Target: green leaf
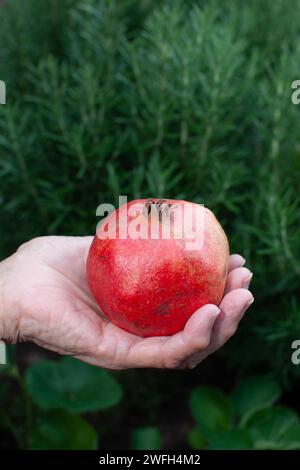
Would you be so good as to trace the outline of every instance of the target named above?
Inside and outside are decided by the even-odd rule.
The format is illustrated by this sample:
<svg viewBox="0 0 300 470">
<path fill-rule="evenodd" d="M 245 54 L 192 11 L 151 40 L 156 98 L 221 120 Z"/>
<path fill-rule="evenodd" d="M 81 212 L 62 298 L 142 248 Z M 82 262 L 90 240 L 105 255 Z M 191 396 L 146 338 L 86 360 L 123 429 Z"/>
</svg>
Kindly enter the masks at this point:
<svg viewBox="0 0 300 470">
<path fill-rule="evenodd" d="M 53 411 L 39 418 L 30 437 L 31 449 L 36 450 L 93 450 L 97 449 L 97 434 L 94 428 L 79 416 L 70 414 L 64 411 Z"/>
<path fill-rule="evenodd" d="M 290 428 L 286 433 L 282 442 L 282 448 L 285 450 L 300 450 L 300 424 L 299 424 Z"/>
<path fill-rule="evenodd" d="M 239 429 L 233 429 L 235 430 L 230 430 L 218 436 L 210 445 L 210 449 L 221 450 L 244 450 L 253 448 L 253 444 L 252 440 L 251 435 L 247 430 Z"/>
<path fill-rule="evenodd" d="M 251 433 L 253 440 L 255 449 L 264 449 L 268 450 L 277 449 L 300 449 L 300 423 L 297 414 L 293 411 L 284 407 L 277 406 L 269 409 L 259 411 L 251 417 L 247 423 L 247 427 Z"/>
<path fill-rule="evenodd" d="M 193 449 L 205 449 L 207 446 L 207 442 L 201 431 L 197 428 L 194 428 L 188 433 L 187 438 L 189 446 Z"/>
<path fill-rule="evenodd" d="M 132 448 L 135 450 L 157 450 L 161 449 L 162 445 L 162 436 L 160 430 L 156 427 L 141 427 L 133 431 L 132 438 Z"/>
<path fill-rule="evenodd" d="M 190 400 L 190 407 L 192 415 L 196 421 L 200 430 L 204 433 L 205 437 L 211 437 L 211 433 L 214 433 L 228 430 L 230 428 L 232 421 L 232 411 L 230 403 L 227 397 L 219 390 L 213 387 L 199 387 L 192 392 Z"/>
<path fill-rule="evenodd" d="M 122 393 L 120 386 L 112 376 L 106 371 L 83 363 L 70 357 L 67 357 L 58 362 L 50 361 L 42 361 L 35 364 L 28 368 L 26 374 L 26 383 L 28 391 L 36 405 L 45 410 L 58 409 L 63 409 L 70 412 L 81 413 L 105 409 L 117 404 L 120 401 Z"/>
<path fill-rule="evenodd" d="M 244 425 L 249 418 L 256 412 L 271 406 L 280 398 L 281 391 L 277 383 L 273 379 L 266 377 L 251 377 L 253 378 L 246 379 L 237 385 L 231 396 L 231 400 L 234 408 L 238 416 L 239 416 L 241 425 Z"/>
</svg>

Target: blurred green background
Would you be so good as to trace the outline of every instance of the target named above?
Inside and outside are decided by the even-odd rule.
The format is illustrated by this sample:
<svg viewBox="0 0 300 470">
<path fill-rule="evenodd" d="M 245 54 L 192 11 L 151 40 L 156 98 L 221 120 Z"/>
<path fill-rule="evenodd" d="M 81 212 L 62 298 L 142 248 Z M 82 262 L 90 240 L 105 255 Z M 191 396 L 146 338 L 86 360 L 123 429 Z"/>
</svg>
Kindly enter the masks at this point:
<svg viewBox="0 0 300 470">
<path fill-rule="evenodd" d="M 282 0 L 236 0 L 229 2 L 209 0 L 122 0 L 6 0 L 0 10 L 0 79 L 7 83 L 7 104 L 0 107 L 0 259 L 7 257 L 23 242 L 35 236 L 50 234 L 81 235 L 94 233 L 96 223 L 95 210 L 100 202 L 116 202 L 119 194 L 127 194 L 129 198 L 150 197 L 182 198 L 204 204 L 214 211 L 228 234 L 232 252 L 242 252 L 254 274 L 253 289 L 256 299 L 234 339 L 220 351 L 193 371 L 134 370 L 111 373 L 47 353 L 32 345 L 10 346 L 8 366 L 0 366 L 0 448 L 66 449 L 105 448 L 133 449 L 233 448 L 286 449 L 300 448 L 299 393 L 300 366 L 291 363 L 292 341 L 300 338 L 299 280 L 300 276 L 300 109 L 291 102 L 291 83 L 300 77 L 300 3 Z"/>
</svg>

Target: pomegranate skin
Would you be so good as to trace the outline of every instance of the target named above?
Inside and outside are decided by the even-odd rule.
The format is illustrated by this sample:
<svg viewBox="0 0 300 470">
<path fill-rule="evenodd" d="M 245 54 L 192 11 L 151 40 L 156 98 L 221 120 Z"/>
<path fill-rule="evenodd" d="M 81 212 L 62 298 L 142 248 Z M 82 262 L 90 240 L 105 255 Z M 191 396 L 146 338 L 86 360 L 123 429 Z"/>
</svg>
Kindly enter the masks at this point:
<svg viewBox="0 0 300 470">
<path fill-rule="evenodd" d="M 228 271 L 229 249 L 227 237 L 221 226 L 211 211 L 201 206 L 183 201 L 167 199 L 163 201 L 171 207 L 187 204 L 199 208 L 203 211 L 204 235 L 202 247 L 196 250 L 186 250 L 186 239 L 160 239 L 104 238 L 94 237 L 87 259 L 87 278 L 92 294 L 103 312 L 111 322 L 130 333 L 143 337 L 172 335 L 182 330 L 190 316 L 203 305 L 210 303 L 218 305 L 223 295 Z M 128 211 L 131 205 L 137 203 L 145 204 L 150 200 L 143 199 L 129 202 L 107 217 L 103 223 L 115 218 L 118 235 L 120 228 L 118 217 L 122 215 L 129 221 L 135 218 L 128 215 Z M 162 200 L 151 199 L 151 203 L 158 203 Z"/>
</svg>

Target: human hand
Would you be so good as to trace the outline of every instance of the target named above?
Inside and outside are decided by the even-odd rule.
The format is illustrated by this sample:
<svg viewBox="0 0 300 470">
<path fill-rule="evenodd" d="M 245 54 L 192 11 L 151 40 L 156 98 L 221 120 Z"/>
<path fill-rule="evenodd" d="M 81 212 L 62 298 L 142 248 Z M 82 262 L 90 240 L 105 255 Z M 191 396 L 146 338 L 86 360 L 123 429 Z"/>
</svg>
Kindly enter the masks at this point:
<svg viewBox="0 0 300 470">
<path fill-rule="evenodd" d="M 21 246 L 18 251 L 9 258 L 0 263 L 0 338 L 9 341 L 31 341 L 47 349 L 63 354 L 72 355 L 84 361 L 104 368 L 119 369 L 148 367 L 159 368 L 193 368 L 210 354 L 217 350 L 234 334 L 245 311 L 253 301 L 253 297 L 248 288 L 252 275 L 248 269 L 243 267 L 244 259 L 239 255 L 231 255 L 230 264 L 224 298 L 219 307 L 210 304 L 204 306 L 194 313 L 188 321 L 183 331 L 168 337 L 142 338 L 126 332 L 113 324 L 105 317 L 92 297 L 86 280 L 85 267 L 88 251 L 93 237 L 77 237 L 49 236 L 34 239 Z"/>
</svg>

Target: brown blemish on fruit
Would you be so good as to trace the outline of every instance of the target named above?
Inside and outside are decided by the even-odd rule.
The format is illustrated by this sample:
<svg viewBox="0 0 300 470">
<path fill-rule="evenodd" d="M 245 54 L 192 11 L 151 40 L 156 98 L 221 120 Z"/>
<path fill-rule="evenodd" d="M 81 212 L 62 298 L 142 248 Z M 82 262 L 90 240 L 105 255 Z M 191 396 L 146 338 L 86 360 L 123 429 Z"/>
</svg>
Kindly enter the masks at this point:
<svg viewBox="0 0 300 470">
<path fill-rule="evenodd" d="M 169 302 L 164 302 L 160 304 L 156 310 L 156 313 L 160 316 L 162 316 L 167 315 L 172 313 L 172 307 Z M 186 304 L 182 302 L 177 302 L 177 300 L 175 304 L 176 308 L 184 308 Z"/>
<path fill-rule="evenodd" d="M 170 307 L 169 303 L 165 302 L 164 302 L 160 304 L 156 310 L 156 312 L 159 316 L 163 316 L 170 313 Z"/>
</svg>

